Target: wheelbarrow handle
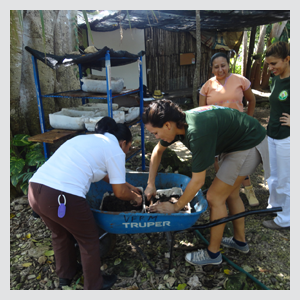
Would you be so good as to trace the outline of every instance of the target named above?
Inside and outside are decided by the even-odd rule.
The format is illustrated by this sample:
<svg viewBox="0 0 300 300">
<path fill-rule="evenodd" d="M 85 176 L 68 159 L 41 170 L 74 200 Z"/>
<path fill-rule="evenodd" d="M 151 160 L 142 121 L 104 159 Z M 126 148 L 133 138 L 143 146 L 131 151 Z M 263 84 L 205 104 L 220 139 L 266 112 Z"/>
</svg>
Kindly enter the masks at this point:
<svg viewBox="0 0 300 300">
<path fill-rule="evenodd" d="M 212 222 L 200 225 L 194 225 L 187 229 L 185 230 L 193 230 L 210 228 L 227 222 L 241 218 L 249 215 L 256 214 L 264 214 L 269 213 L 278 212 L 282 211 L 282 207 L 275 207 L 267 209 L 255 210 L 247 211 L 230 216 L 213 221 Z"/>
</svg>

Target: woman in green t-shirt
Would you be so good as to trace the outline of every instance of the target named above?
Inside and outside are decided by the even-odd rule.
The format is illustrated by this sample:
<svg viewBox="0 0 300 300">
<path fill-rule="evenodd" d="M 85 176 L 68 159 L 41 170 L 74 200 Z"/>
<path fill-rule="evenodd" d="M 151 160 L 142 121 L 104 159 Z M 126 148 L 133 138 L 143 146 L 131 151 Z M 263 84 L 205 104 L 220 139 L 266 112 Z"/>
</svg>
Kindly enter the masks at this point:
<svg viewBox="0 0 300 300">
<path fill-rule="evenodd" d="M 263 226 L 272 229 L 285 229 L 290 227 L 290 48 L 288 43 L 282 42 L 277 42 L 268 47 L 265 60 L 268 65 L 269 70 L 275 75 L 272 79 L 271 87 L 271 94 L 269 98 L 270 104 L 270 116 L 267 129 L 270 163 L 271 175 L 267 180 L 269 188 L 268 208 L 278 206 L 282 207 L 282 211 L 277 213 L 275 220 L 267 220 L 263 222 Z"/>
<path fill-rule="evenodd" d="M 150 212 L 169 213 L 179 212 L 187 203 L 191 201 L 205 183 L 206 169 L 214 163 L 215 155 L 220 155 L 220 167 L 212 184 L 208 190 L 206 196 L 210 209 L 210 220 L 213 221 L 227 216 L 227 205 L 231 215 L 237 214 L 245 211 L 244 205 L 239 195 L 240 185 L 248 174 L 252 174 L 262 161 L 265 171 L 265 178 L 269 175 L 268 149 L 266 131 L 257 120 L 245 114 L 241 114 L 238 110 L 214 105 L 198 107 L 188 111 L 183 112 L 178 105 L 169 100 L 158 100 L 145 109 L 142 118 L 147 130 L 160 140 L 153 150 L 149 167 L 149 175 L 145 195 L 149 199 L 156 194 L 155 179 L 160 162 L 164 151 L 168 146 L 177 141 L 181 141 L 192 153 L 192 177 L 177 203 L 173 204 L 166 202 L 156 203 L 149 208 Z M 245 239 L 244 217 L 233 221 L 234 236 L 230 238 L 222 238 L 225 224 L 219 225 L 211 228 L 210 243 L 207 249 L 203 249 L 186 255 L 186 259 L 189 263 L 197 265 L 218 264 L 222 262 L 222 256 L 219 251 L 221 245 L 232 248 L 244 253 L 248 253 L 249 247 Z"/>
</svg>

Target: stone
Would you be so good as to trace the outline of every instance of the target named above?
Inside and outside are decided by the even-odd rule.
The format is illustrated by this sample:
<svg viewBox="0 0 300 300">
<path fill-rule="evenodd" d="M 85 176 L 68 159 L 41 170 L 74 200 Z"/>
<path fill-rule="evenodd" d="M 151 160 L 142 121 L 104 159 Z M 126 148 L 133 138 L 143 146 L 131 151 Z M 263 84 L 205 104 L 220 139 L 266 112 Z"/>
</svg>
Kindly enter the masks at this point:
<svg viewBox="0 0 300 300">
<path fill-rule="evenodd" d="M 19 199 L 18 202 L 19 205 L 28 205 L 29 204 L 28 199 L 28 198 L 23 197 Z"/>
<path fill-rule="evenodd" d="M 54 283 L 55 288 L 58 288 L 59 286 L 59 281 L 58 280 L 54 280 L 53 285 Z"/>
<path fill-rule="evenodd" d="M 173 286 L 176 280 L 174 277 L 169 277 L 166 281 L 169 285 L 171 288 Z"/>
<path fill-rule="evenodd" d="M 49 246 L 41 246 L 33 248 L 32 248 L 28 250 L 28 254 L 29 256 L 37 258 L 41 256 L 48 250 L 49 250 Z"/>
<path fill-rule="evenodd" d="M 18 204 L 14 206 L 14 210 L 17 211 L 18 211 L 23 209 L 23 205 L 19 204 Z"/>
<path fill-rule="evenodd" d="M 43 254 L 43 256 L 41 256 L 38 258 L 38 262 L 40 265 L 44 264 L 47 260 L 47 256 L 46 258 Z"/>
<path fill-rule="evenodd" d="M 23 277 L 24 276 L 25 278 L 26 274 L 27 276 L 30 270 L 30 268 L 26 268 L 20 272 L 20 276 Z"/>
<path fill-rule="evenodd" d="M 190 277 L 189 282 L 188 280 L 187 284 L 192 287 L 197 287 L 202 285 L 199 280 L 198 276 L 194 275 L 195 276 Z"/>
</svg>

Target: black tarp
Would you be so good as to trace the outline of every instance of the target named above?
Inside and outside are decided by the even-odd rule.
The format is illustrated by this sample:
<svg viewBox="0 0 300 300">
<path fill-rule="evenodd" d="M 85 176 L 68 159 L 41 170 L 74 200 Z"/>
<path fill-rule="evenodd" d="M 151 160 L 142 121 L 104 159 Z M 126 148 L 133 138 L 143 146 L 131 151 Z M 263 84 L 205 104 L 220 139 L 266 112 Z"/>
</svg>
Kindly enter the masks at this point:
<svg viewBox="0 0 300 300">
<path fill-rule="evenodd" d="M 81 54 L 67 54 L 60 56 L 46 53 L 46 58 L 44 53 L 26 46 L 25 49 L 36 58 L 46 64 L 53 69 L 55 69 L 62 65 L 66 67 L 69 66 L 81 64 L 83 71 L 89 68 L 101 71 L 105 66 L 105 55 L 109 50 L 111 65 L 112 67 L 124 65 L 132 63 L 138 60 L 140 56 L 144 55 L 146 51 L 141 51 L 137 54 L 133 54 L 126 51 L 115 51 L 112 49 L 105 46 L 104 48 L 100 49 L 95 48 L 99 51 L 95 53 Z"/>
<path fill-rule="evenodd" d="M 128 11 L 124 10 L 104 10 L 95 15 L 88 14 L 89 24 L 92 31 L 112 31 L 120 28 L 124 29 L 133 28 L 143 29 L 151 27 L 172 31 L 196 31 L 196 14 L 195 10 L 132 10 Z M 290 19 L 290 10 L 200 10 L 200 15 L 201 31 L 239 31 L 250 30 L 252 27 L 279 22 Z M 82 12 L 78 10 L 78 22 L 80 27 L 86 28 L 85 22 L 82 16 Z M 94 11 L 86 11 L 89 12 L 96 12 Z"/>
</svg>

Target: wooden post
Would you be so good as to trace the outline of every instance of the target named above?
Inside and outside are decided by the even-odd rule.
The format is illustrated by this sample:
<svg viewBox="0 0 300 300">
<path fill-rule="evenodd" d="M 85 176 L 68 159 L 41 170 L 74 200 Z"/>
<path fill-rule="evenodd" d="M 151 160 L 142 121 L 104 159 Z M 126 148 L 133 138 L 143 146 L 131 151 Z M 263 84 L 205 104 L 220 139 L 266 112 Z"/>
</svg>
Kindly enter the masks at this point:
<svg viewBox="0 0 300 300">
<path fill-rule="evenodd" d="M 250 38 L 249 48 L 248 55 L 246 70 L 246 75 L 245 77 L 250 80 L 251 66 L 252 62 L 252 58 L 254 46 L 255 41 L 256 27 L 252 27 Z M 243 101 L 242 99 L 243 105 L 244 107 L 248 107 L 246 106 L 248 105 L 246 100 L 243 96 Z"/>
<path fill-rule="evenodd" d="M 242 76 L 246 77 L 246 70 L 247 54 L 247 39 L 248 41 L 247 35 L 247 31 L 244 31 L 243 35 L 242 50 Z"/>
<path fill-rule="evenodd" d="M 246 78 L 250 80 L 250 76 L 252 60 L 253 51 L 255 42 L 256 26 L 254 27 L 252 27 L 251 33 L 249 46 L 248 57 L 246 71 Z"/>
<path fill-rule="evenodd" d="M 200 84 L 200 73 L 201 53 L 201 36 L 200 17 L 200 10 L 196 10 L 196 46 L 197 50 L 196 63 L 194 78 L 193 83 L 193 101 L 194 107 L 198 107 L 199 105 L 199 103 L 198 98 L 199 100 L 198 92 L 198 88 Z"/>
</svg>

